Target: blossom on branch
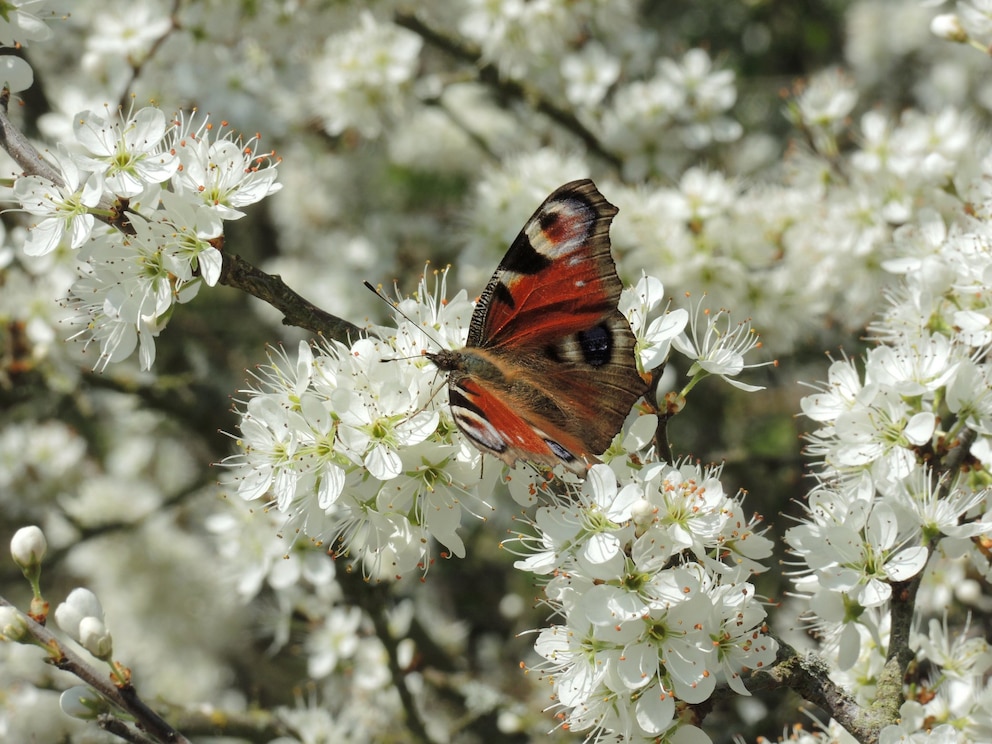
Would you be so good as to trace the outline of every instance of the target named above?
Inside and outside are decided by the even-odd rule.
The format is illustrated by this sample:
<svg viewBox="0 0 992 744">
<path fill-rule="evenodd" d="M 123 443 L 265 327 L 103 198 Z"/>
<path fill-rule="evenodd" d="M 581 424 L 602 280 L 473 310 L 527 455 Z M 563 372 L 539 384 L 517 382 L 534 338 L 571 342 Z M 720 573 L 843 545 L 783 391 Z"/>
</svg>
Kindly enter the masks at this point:
<svg viewBox="0 0 992 744">
<path fill-rule="evenodd" d="M 75 336 L 87 344 L 96 341 L 101 351 L 93 367 L 100 369 L 127 358 L 139 348 L 141 368 L 150 370 L 155 358 L 155 337 L 166 327 L 175 305 L 187 302 L 197 294 L 201 283 L 216 286 L 223 264 L 218 246 L 223 236 L 223 220 L 242 217 L 238 209 L 278 191 L 273 153 L 259 153 L 257 136 L 247 143 L 228 131 L 216 140 L 208 121 L 182 116 L 170 123 L 159 109 L 147 107 L 125 117 L 88 111 L 77 115 L 73 132 L 86 154 L 76 156 L 68 147 L 59 151 L 57 165 L 63 183 L 54 183 L 40 176 L 24 176 L 16 180 L 13 192 L 23 210 L 40 218 L 32 225 L 23 249 L 29 255 L 49 254 L 66 241 L 80 260 L 80 275 L 69 289 L 66 303 L 74 313 L 73 322 L 84 327 Z M 97 225 L 97 216 L 114 225 Z"/>
<path fill-rule="evenodd" d="M 573 731 L 585 732 L 592 740 L 611 735 L 639 739 L 671 734 L 682 725 L 677 716 L 682 706 L 707 700 L 719 683 L 726 683 L 740 694 L 749 694 L 741 679 L 742 672 L 771 664 L 778 646 L 762 629 L 766 612 L 747 579 L 766 568 L 758 562 L 771 556 L 771 541 L 737 521 L 739 500 L 726 496 L 719 481 L 720 469 L 654 463 L 641 470 L 615 470 L 609 465 L 594 465 L 582 486 L 538 509 L 532 525 L 535 535 L 522 534 L 504 543 L 524 554 L 517 567 L 547 576 L 544 596 L 563 621 L 541 630 L 535 648 L 545 661 L 534 668 L 552 682 L 560 718 Z M 751 557 L 746 563 L 733 560 L 739 550 Z"/>
</svg>

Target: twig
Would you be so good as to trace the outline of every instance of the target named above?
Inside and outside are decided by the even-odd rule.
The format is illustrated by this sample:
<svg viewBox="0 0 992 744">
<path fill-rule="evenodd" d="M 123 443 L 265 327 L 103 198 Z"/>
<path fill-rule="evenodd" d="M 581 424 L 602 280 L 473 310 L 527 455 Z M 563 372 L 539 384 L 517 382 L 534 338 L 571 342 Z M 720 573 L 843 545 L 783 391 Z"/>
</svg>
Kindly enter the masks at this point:
<svg viewBox="0 0 992 744">
<path fill-rule="evenodd" d="M 7 115 L 10 97 L 10 89 L 5 87 L 0 92 L 0 145 L 27 174 L 38 175 L 47 179 L 58 185 L 64 185 L 61 175 L 46 161 L 31 143 L 10 121 Z"/>
<path fill-rule="evenodd" d="M 227 286 L 237 288 L 271 305 L 284 314 L 283 324 L 298 327 L 343 342 L 354 341 L 365 333 L 361 328 L 345 320 L 320 309 L 295 292 L 277 275 L 265 273 L 238 255 L 223 251 L 223 265 L 219 282 Z"/>
<path fill-rule="evenodd" d="M 143 702 L 130 684 L 119 687 L 112 682 L 109 676 L 100 674 L 85 659 L 63 644 L 57 636 L 22 612 L 0 595 L 0 606 L 10 607 L 19 614 L 28 632 L 49 654 L 47 661 L 59 669 L 71 673 L 89 686 L 114 705 L 134 717 L 137 726 L 152 737 L 152 741 L 170 744 L 192 744 L 185 736 L 176 730 Z M 142 742 L 146 740 L 131 738 L 132 741 Z"/>
<path fill-rule="evenodd" d="M 406 675 L 398 662 L 398 643 L 390 632 L 386 618 L 386 586 L 367 586 L 358 573 L 339 573 L 338 580 L 348 597 L 350 602 L 362 608 L 372 621 L 376 635 L 386 650 L 389 670 L 405 711 L 407 724 L 411 736 L 415 741 L 429 744 L 434 741 L 429 734 L 406 680 Z"/>
<path fill-rule="evenodd" d="M 878 740 L 881 727 L 872 723 L 867 711 L 860 706 L 855 699 L 830 679 L 828 666 L 818 655 L 810 653 L 802 656 L 787 642 L 772 635 L 778 644 L 778 652 L 775 664 L 769 668 L 752 671 L 747 681 L 750 690 L 777 688 L 790 688 L 804 699 L 822 708 L 847 731 L 863 744 L 875 744 Z"/>
<path fill-rule="evenodd" d="M 294 326 L 344 342 L 357 339 L 363 332 L 358 326 L 320 309 L 289 288 L 278 275 L 267 274 L 236 254 L 222 250 L 223 262 L 220 283 L 241 290 L 266 302 L 282 312 L 284 324 Z M 0 94 L 0 144 L 23 170 L 25 174 L 40 176 L 63 188 L 65 184 L 60 174 L 46 161 L 32 144 L 10 121 L 7 115 L 10 93 L 5 87 Z M 100 204 L 100 211 L 109 211 L 111 216 L 99 215 L 98 219 L 127 234 L 135 234 L 128 218 L 130 212 L 127 202 L 123 200 L 116 204 Z"/>
<path fill-rule="evenodd" d="M 243 711 L 228 711 L 200 706 L 194 709 L 184 708 L 170 711 L 170 719 L 176 722 L 177 727 L 193 736 L 233 738 L 265 744 L 279 738 L 292 735 L 292 729 L 271 712 L 255 708 Z"/>
<path fill-rule="evenodd" d="M 173 5 L 169 13 L 170 25 L 160 36 L 153 40 L 151 44 L 141 59 L 136 61 L 129 58 L 131 65 L 131 77 L 122 90 L 120 104 L 122 111 L 128 104 L 128 96 L 143 68 L 156 53 L 171 34 L 180 28 L 178 16 L 181 0 L 173 0 Z"/>
<path fill-rule="evenodd" d="M 155 744 L 155 740 L 150 739 L 139 732 L 133 729 L 125 723 L 109 714 L 101 714 L 97 719 L 97 725 L 102 729 L 127 742 L 134 744 Z"/>
<path fill-rule="evenodd" d="M 579 138 L 590 152 L 601 158 L 618 170 L 623 166 L 621 158 L 605 148 L 594 133 L 590 130 L 570 111 L 551 101 L 535 88 L 525 82 L 502 77 L 494 64 L 484 62 L 481 51 L 475 46 L 446 35 L 424 23 L 414 13 L 401 10 L 394 14 L 394 22 L 398 25 L 412 31 L 437 48 L 477 68 L 479 79 L 492 87 L 500 94 L 516 100 L 524 101 Z"/>
</svg>

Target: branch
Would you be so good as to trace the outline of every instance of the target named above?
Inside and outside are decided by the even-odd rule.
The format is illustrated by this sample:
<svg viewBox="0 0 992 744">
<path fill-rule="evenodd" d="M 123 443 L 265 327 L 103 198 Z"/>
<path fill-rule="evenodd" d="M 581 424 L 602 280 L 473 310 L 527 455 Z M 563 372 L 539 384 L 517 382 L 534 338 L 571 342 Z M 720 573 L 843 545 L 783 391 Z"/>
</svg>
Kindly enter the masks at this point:
<svg viewBox="0 0 992 744">
<path fill-rule="evenodd" d="M 155 744 L 154 740 L 146 737 L 139 732 L 134 730 L 125 723 L 109 714 L 102 714 L 97 717 L 97 723 L 100 728 L 123 740 L 132 744 Z"/>
<path fill-rule="evenodd" d="M 357 326 L 320 309 L 289 288 L 278 275 L 267 274 L 239 256 L 222 250 L 223 262 L 220 283 L 243 291 L 271 305 L 284 314 L 284 325 L 297 326 L 313 333 L 344 342 L 357 339 L 364 332 Z M 7 114 L 10 96 L 10 90 L 4 87 L 0 95 L 0 144 L 23 170 L 24 174 L 40 176 L 61 187 L 65 186 L 62 177 L 41 155 L 31 143 L 10 121 Z M 97 215 L 98 219 L 127 234 L 135 234 L 128 218 L 130 211 L 126 200 L 119 200 L 116 204 L 100 204 L 100 211 L 108 211 L 112 216 Z"/>
<path fill-rule="evenodd" d="M 354 341 L 365 333 L 362 328 L 322 310 L 295 292 L 277 275 L 266 273 L 238 255 L 223 250 L 223 265 L 219 283 L 228 286 L 239 289 L 271 305 L 283 314 L 283 324 L 298 327 L 343 342 Z"/>
<path fill-rule="evenodd" d="M 359 573 L 353 572 L 338 572 L 337 579 L 350 602 L 359 606 L 372 620 L 376 635 L 386 650 L 389 670 L 405 711 L 410 735 L 414 741 L 429 743 L 434 741 L 429 734 L 412 694 L 406 683 L 406 674 L 400 666 L 398 658 L 398 643 L 389 630 L 386 614 L 386 593 L 388 589 L 385 585 L 367 586 Z"/>
<path fill-rule="evenodd" d="M 877 676 L 875 697 L 869 709 L 871 714 L 883 724 L 898 722 L 900 708 L 905 699 L 904 686 L 916 656 L 910 645 L 917 595 L 922 579 L 922 573 L 905 582 L 892 584 L 892 596 L 890 602 L 890 627 L 888 653 L 885 663 Z M 941 499 L 949 495 L 951 478 L 959 470 L 970 455 L 971 446 L 977 435 L 976 430 L 966 429 L 934 470 Z"/>
<path fill-rule="evenodd" d="M 90 687 L 115 706 L 131 715 L 135 719 L 136 725 L 154 741 L 169 744 L 192 744 L 185 736 L 178 732 L 141 700 L 133 686 L 129 684 L 119 687 L 111 681 L 110 676 L 100 674 L 85 659 L 63 644 L 57 636 L 0 596 L 0 605 L 12 608 L 21 617 L 28 634 L 49 653 L 48 661 L 59 669 L 71 673 Z M 131 738 L 122 737 L 129 741 L 145 743 L 148 739 L 142 735 L 138 737 L 128 728 Z M 109 726 L 106 719 L 99 723 L 106 730 L 117 733 L 118 725 Z"/>
<path fill-rule="evenodd" d="M 194 709 L 181 709 L 170 712 L 170 719 L 177 721 L 177 727 L 193 736 L 218 737 L 247 740 L 259 744 L 267 744 L 275 739 L 293 734 L 292 728 L 280 720 L 278 716 L 268 711 L 255 708 L 245 711 L 225 711 L 204 706 L 198 706 Z"/>
<path fill-rule="evenodd" d="M 10 97 L 10 89 L 5 87 L 0 92 L 0 145 L 23 170 L 27 175 L 37 175 L 45 178 L 58 185 L 65 185 L 60 175 L 41 155 L 31 143 L 10 121 L 7 115 Z"/>
<path fill-rule="evenodd" d="M 770 633 L 779 645 L 776 663 L 769 668 L 752 671 L 746 682 L 749 690 L 780 688 L 792 689 L 804 699 L 818 706 L 824 710 L 862 744 L 875 744 L 878 740 L 881 726 L 873 725 L 865 711 L 854 698 L 830 679 L 828 665 L 817 655 L 812 653 L 802 656 L 790 644 Z"/>
<path fill-rule="evenodd" d="M 428 43 L 457 59 L 477 68 L 479 79 L 492 87 L 501 95 L 524 102 L 545 115 L 580 139 L 589 151 L 605 161 L 619 171 L 623 164 L 621 158 L 605 148 L 594 133 L 590 130 L 570 111 L 549 100 L 539 90 L 525 82 L 502 77 L 496 66 L 483 60 L 481 50 L 476 46 L 447 35 L 428 26 L 413 13 L 401 10 L 394 13 L 394 23 L 416 33 Z"/>
<path fill-rule="evenodd" d="M 128 99 L 129 93 L 137 80 L 143 68 L 148 62 L 159 50 L 170 35 L 181 28 L 178 16 L 181 0 L 173 0 L 172 7 L 169 12 L 170 25 L 160 36 L 153 40 L 151 44 L 140 59 L 135 59 L 132 55 L 128 55 L 128 61 L 131 66 L 131 77 L 123 88 L 119 105 L 123 111 L 129 103 Z"/>
<path fill-rule="evenodd" d="M 950 474 L 956 474 L 971 456 L 971 447 L 977 437 L 977 430 L 967 427 L 961 434 L 942 460 L 937 471 L 937 475 Z M 943 480 L 940 485 L 940 498 L 947 498 L 949 490 L 948 480 Z"/>
<path fill-rule="evenodd" d="M 914 662 L 916 655 L 910 648 L 910 640 L 915 609 L 915 600 L 922 578 L 922 573 L 906 582 L 892 585 L 892 595 L 889 608 L 890 626 L 888 653 L 885 663 L 877 676 L 875 697 L 869 708 L 870 714 L 883 725 L 896 723 L 900 718 L 899 710 L 905 699 L 904 685 L 910 665 Z"/>
</svg>

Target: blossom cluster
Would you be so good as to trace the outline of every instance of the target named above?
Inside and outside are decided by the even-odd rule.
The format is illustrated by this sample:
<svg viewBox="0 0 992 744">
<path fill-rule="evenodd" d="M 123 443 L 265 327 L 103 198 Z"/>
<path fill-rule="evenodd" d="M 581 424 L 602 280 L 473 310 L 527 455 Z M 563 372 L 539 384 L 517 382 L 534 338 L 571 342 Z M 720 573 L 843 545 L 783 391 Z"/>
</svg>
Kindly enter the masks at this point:
<svg viewBox="0 0 992 744">
<path fill-rule="evenodd" d="M 640 735 L 658 736 L 674 726 L 675 700 L 690 703 L 706 700 L 719 682 L 743 692 L 742 672 L 771 663 L 776 647 L 762 632 L 764 611 L 747 579 L 767 556 L 770 545 L 743 516 L 739 500 L 724 496 L 717 469 L 659 464 L 652 444 L 657 416 L 637 416 L 606 455 L 612 465 L 594 465 L 580 492 L 575 481 L 551 480 L 581 495 L 538 509 L 533 540 L 545 547 L 517 568 L 558 577 L 545 589 L 549 602 L 569 623 L 542 631 L 535 648 L 554 665 L 556 691 L 571 729 L 633 731 L 633 718 L 620 721 L 606 717 L 605 710 L 636 711 Z M 420 351 L 434 344 L 462 346 L 474 306 L 462 292 L 446 302 L 444 274 L 432 291 L 423 279 L 417 297 L 398 302 L 395 328 L 383 327 L 351 344 L 299 345 L 295 356 L 276 350 L 239 403 L 241 453 L 229 460 L 239 494 L 246 499 L 270 498 L 291 528 L 333 553 L 360 562 L 366 574 L 380 578 L 429 569 L 433 539 L 449 554 L 463 557 L 466 551 L 458 532 L 465 514 L 483 518 L 493 508 L 483 495 L 491 493 L 500 468 L 480 467 L 482 456 L 457 433 L 446 409 L 437 407 L 439 375 Z M 683 396 L 704 376 L 718 375 L 734 383 L 755 343 L 746 323 L 728 329 L 725 314 L 699 313 L 691 325 L 686 310 L 659 312 L 665 292 L 657 279 L 645 277 L 620 300 L 636 334 L 641 366 L 652 369 L 665 363 L 674 349 L 694 360 Z M 545 476 L 518 469 L 506 476 L 515 497 L 526 506 L 549 492 Z M 603 654 L 567 662 L 555 645 L 555 637 L 570 644 L 588 636 L 588 643 L 602 642 Z M 572 606 L 582 595 L 597 597 L 594 605 Z M 621 490 L 612 466 L 624 474 Z"/>
<path fill-rule="evenodd" d="M 801 523 L 784 536 L 798 560 L 795 587 L 806 597 L 824 650 L 844 673 L 853 677 L 880 666 L 885 660 L 894 587 L 919 578 L 925 590 L 958 576 L 958 600 L 970 603 L 964 578 L 969 570 L 992 580 L 985 542 L 992 531 L 992 487 L 986 474 L 992 463 L 992 364 L 987 357 L 992 325 L 992 290 L 986 280 L 992 270 L 992 229 L 985 187 L 992 161 L 985 160 L 973 184 L 960 184 L 969 205 L 953 222 L 930 210 L 895 232 L 897 256 L 883 265 L 902 280 L 888 295 L 888 305 L 869 327 L 873 343 L 860 364 L 846 357 L 830 364 L 827 381 L 802 400 L 802 412 L 818 426 L 809 436 L 808 453 L 819 464 Z M 968 741 L 988 738 L 992 720 L 981 700 L 992 692 L 984 678 L 989 665 L 987 644 L 932 620 L 923 631 L 926 614 L 944 612 L 939 604 L 918 606 L 917 630 L 910 646 L 934 665 L 927 697 L 911 698 L 899 731 L 912 734 L 920 725 L 957 721 Z M 980 646 L 963 655 L 949 649 Z M 869 690 L 860 687 L 857 694 L 867 701 Z"/>
<path fill-rule="evenodd" d="M 238 412 L 242 452 L 228 460 L 239 495 L 247 499 L 269 498 L 294 527 L 335 554 L 348 556 L 362 563 L 366 573 L 379 577 L 403 575 L 415 569 L 426 571 L 432 559 L 432 539 L 438 540 L 448 554 L 463 557 L 466 552 L 458 531 L 466 514 L 482 519 L 494 508 L 482 495 L 490 492 L 499 468 L 482 468 L 482 455 L 458 434 L 444 405 L 438 371 L 422 353 L 434 344 L 456 349 L 464 345 L 474 307 L 463 291 L 447 300 L 444 272 L 433 290 L 423 278 L 416 298 L 398 302 L 395 327 L 370 328 L 371 335 L 349 345 L 331 341 L 316 347 L 301 341 L 294 356 L 281 349 L 270 354 L 270 363 L 255 372 L 253 386 L 243 390 Z M 659 280 L 645 277 L 621 302 L 637 333 L 641 365 L 663 365 L 688 323 L 686 311 L 657 312 L 665 294 Z M 691 383 L 711 374 L 736 376 L 745 368 L 736 333 L 730 333 L 718 345 L 685 339 L 679 346 L 699 364 Z M 713 322 L 698 330 L 705 336 Z"/>
<path fill-rule="evenodd" d="M 22 250 L 29 257 L 47 256 L 61 247 L 74 252 L 80 265 L 79 277 L 69 286 L 67 304 L 82 329 L 77 335 L 87 344 L 97 342 L 101 353 L 93 366 L 100 369 L 129 357 L 138 348 L 142 369 L 150 369 L 155 360 L 155 338 L 169 322 L 174 306 L 191 300 L 204 282 L 211 287 L 219 281 L 222 265 L 220 246 L 224 221 L 244 216 L 239 209 L 279 190 L 272 154 L 258 152 L 258 138 L 245 142 L 229 131 L 217 137 L 207 119 L 179 117 L 170 122 L 160 109 L 148 107 L 127 113 L 85 111 L 74 116 L 74 138 L 55 156 L 57 171 L 48 175 L 25 175 L 14 181 L 13 196 L 32 221 Z"/>
<path fill-rule="evenodd" d="M 546 660 L 535 668 L 551 682 L 561 724 L 598 742 L 608 735 L 627 741 L 686 741 L 693 726 L 685 706 L 707 701 L 718 685 L 727 685 L 738 694 L 749 695 L 741 675 L 772 664 L 778 646 L 764 628 L 765 609 L 748 578 L 767 568 L 761 563 L 771 555 L 772 542 L 763 536 L 758 519 L 745 519 L 740 498 L 727 495 L 720 481 L 720 469 L 685 462 L 674 465 L 656 462 L 639 469 L 594 465 L 582 486 L 570 489 L 567 496 L 555 498 L 545 483 L 535 486 L 550 504 L 538 508 L 533 524 L 535 534 L 514 539 L 525 556 L 516 567 L 547 577 L 544 594 L 560 621 L 540 630 L 534 649 Z"/>
<path fill-rule="evenodd" d="M 786 470 L 795 437 L 772 442 L 751 416 L 776 416 L 792 435 L 788 387 L 810 350 L 848 344 L 885 305 L 864 359 L 839 358 L 803 408 L 816 429 L 807 444 L 818 464 L 805 518 L 790 534 L 809 623 L 791 644 L 820 651 L 836 684 L 867 705 L 895 641 L 889 612 L 920 582 L 910 640 L 918 680 L 882 741 L 990 741 L 987 643 L 962 618 L 962 605 L 987 615 L 989 410 L 988 208 L 988 2 L 865 0 L 817 16 L 837 55 L 783 98 L 776 82 L 791 58 L 781 32 L 790 14 L 769 18 L 759 3 L 728 4 L 717 15 L 631 0 L 468 0 L 462 3 L 272 3 L 75 0 L 71 15 L 47 0 L 7 0 L 0 22 L 0 44 L 25 50 L 0 58 L 1 76 L 14 92 L 33 88 L 11 115 L 52 144 L 42 179 L 8 166 L 21 213 L 0 223 L 0 520 L 9 531 L 29 520 L 44 526 L 58 570 L 86 580 L 103 604 L 76 597 L 66 627 L 98 652 L 105 641 L 135 657 L 135 680 L 143 695 L 236 718 L 258 699 L 276 699 L 279 743 L 381 740 L 421 721 L 432 739 L 462 737 L 477 723 L 536 740 L 552 725 L 537 712 L 550 702 L 564 730 L 601 740 L 706 741 L 694 718 L 713 686 L 743 693 L 746 672 L 772 656 L 752 578 L 766 560 L 764 538 L 720 480 L 771 460 L 791 492 L 752 486 L 765 514 L 804 494 Z M 738 389 L 757 337 L 718 306 L 750 318 L 782 366 L 764 376 L 776 393 L 715 411 L 692 448 L 703 457 L 728 456 L 727 470 L 657 461 L 655 399 L 640 405 L 583 486 L 503 469 L 459 436 L 448 413 L 443 379 L 421 352 L 462 346 L 473 304 L 423 286 L 388 326 L 368 325 L 369 337 L 301 345 L 260 302 L 247 323 L 219 311 L 196 318 L 204 334 L 163 334 L 178 304 L 221 278 L 225 222 L 267 195 L 236 232 L 265 239 L 259 266 L 340 318 L 381 317 L 382 307 L 360 280 L 394 278 L 410 292 L 423 259 L 453 263 L 460 286 L 481 287 L 532 208 L 561 183 L 590 174 L 620 210 L 610 234 L 621 278 L 662 275 L 680 310 L 657 314 L 664 289 L 650 277 L 623 295 L 621 308 L 635 327 L 642 370 L 666 370 L 657 390 L 689 419 L 700 379 L 717 375 Z M 13 741 L 90 741 L 94 732 L 56 713 L 63 676 L 18 644 L 0 644 L 0 730 Z M 230 377 L 201 344 L 228 360 L 258 357 L 258 335 L 286 341 L 238 397 L 241 454 L 229 461 L 241 498 L 216 499 L 214 462 L 229 454 L 211 434 L 230 425 L 187 414 L 202 390 L 226 400 Z M 102 369 L 132 356 L 149 368 L 182 344 L 189 388 L 122 389 L 115 374 L 83 385 L 72 348 L 61 354 L 65 315 L 75 316 Z M 261 145 L 204 122 L 145 109 L 111 113 L 106 101 L 134 100 L 221 114 L 279 147 L 281 191 Z M 429 582 L 391 582 L 355 599 L 331 550 L 377 578 L 424 573 L 438 552 L 474 558 L 434 567 Z M 519 569 L 543 576 L 540 607 L 532 611 L 506 559 L 519 551 Z M 495 559 L 484 554 L 508 525 L 502 479 L 526 514 Z M 533 627 L 541 661 L 521 680 L 516 632 Z M 270 663 L 309 691 L 290 700 L 271 687 Z M 483 624 L 459 611 L 502 590 Z M 853 740 L 834 721 L 802 742 Z M 787 633 L 791 598 L 767 622 Z M 482 560 L 487 582 L 463 591 Z M 548 604 L 558 613 L 548 628 L 536 616 Z M 382 599 L 376 615 L 355 608 Z"/>
</svg>

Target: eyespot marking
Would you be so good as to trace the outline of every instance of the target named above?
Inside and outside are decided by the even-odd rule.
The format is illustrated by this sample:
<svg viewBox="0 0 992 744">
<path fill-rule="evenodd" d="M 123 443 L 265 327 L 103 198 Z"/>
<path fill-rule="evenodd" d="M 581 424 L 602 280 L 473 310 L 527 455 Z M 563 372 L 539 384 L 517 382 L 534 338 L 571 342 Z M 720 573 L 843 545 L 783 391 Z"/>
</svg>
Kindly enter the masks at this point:
<svg viewBox="0 0 992 744">
<path fill-rule="evenodd" d="M 494 427 L 486 419 L 476 412 L 464 407 L 452 405 L 451 410 L 455 422 L 462 431 L 479 446 L 494 453 L 504 453 L 508 448 L 508 444 Z"/>
</svg>

